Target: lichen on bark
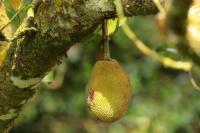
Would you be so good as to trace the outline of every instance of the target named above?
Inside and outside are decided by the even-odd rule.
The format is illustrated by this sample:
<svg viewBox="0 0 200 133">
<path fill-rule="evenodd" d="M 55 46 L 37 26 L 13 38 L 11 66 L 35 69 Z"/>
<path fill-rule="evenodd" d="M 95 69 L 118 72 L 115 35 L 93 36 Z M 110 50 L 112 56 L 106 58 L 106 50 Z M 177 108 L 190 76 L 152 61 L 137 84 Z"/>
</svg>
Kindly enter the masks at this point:
<svg viewBox="0 0 200 133">
<path fill-rule="evenodd" d="M 51 68 L 60 62 L 60 58 L 64 55 L 67 49 L 75 42 L 77 42 L 83 38 L 90 35 L 102 21 L 103 18 L 111 18 L 116 17 L 116 14 L 114 4 L 114 0 L 53 0 L 49 1 L 33 0 L 34 10 L 35 14 L 33 18 L 26 18 L 15 34 L 14 39 L 9 41 L 10 45 L 5 59 L 0 66 L 0 132 L 8 132 L 13 125 L 15 119 L 21 111 L 23 106 L 33 95 L 35 91 L 32 87 L 39 82 L 39 79 L 42 79 L 47 72 L 51 70 Z M 130 5 L 125 11 L 128 16 L 135 15 L 145 15 L 158 13 L 158 11 L 152 0 L 123 0 L 124 6 Z M 25 81 L 29 81 L 29 85 L 24 85 Z"/>
</svg>

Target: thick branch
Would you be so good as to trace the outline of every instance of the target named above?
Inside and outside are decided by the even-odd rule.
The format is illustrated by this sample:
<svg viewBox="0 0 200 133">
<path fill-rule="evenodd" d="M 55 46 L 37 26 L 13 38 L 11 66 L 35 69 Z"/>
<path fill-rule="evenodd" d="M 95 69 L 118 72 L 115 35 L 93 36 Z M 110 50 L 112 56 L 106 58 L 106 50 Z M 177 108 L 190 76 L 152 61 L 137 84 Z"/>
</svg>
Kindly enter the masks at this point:
<svg viewBox="0 0 200 133">
<path fill-rule="evenodd" d="M 40 82 L 44 75 L 55 65 L 59 63 L 60 57 L 64 55 L 66 50 L 74 43 L 93 32 L 98 25 L 102 22 L 102 18 L 107 17 L 115 17 L 116 15 L 113 0 L 77 0 L 73 1 L 67 0 L 53 0 L 43 3 L 34 0 L 35 6 L 35 17 L 26 19 L 16 33 L 16 38 L 11 42 L 11 46 L 8 51 L 6 58 L 0 68 L 0 132 L 5 131 L 11 127 L 15 118 L 17 117 L 22 107 L 34 93 L 33 86 Z M 135 15 L 145 15 L 157 13 L 157 9 L 151 0 L 123 0 L 123 3 L 125 11 L 128 16 Z"/>
<path fill-rule="evenodd" d="M 141 15 L 148 15 L 155 14 L 159 11 L 158 10 L 156 6 L 153 1 L 154 0 L 122 0 L 122 1 L 124 12 L 126 16 Z"/>
</svg>

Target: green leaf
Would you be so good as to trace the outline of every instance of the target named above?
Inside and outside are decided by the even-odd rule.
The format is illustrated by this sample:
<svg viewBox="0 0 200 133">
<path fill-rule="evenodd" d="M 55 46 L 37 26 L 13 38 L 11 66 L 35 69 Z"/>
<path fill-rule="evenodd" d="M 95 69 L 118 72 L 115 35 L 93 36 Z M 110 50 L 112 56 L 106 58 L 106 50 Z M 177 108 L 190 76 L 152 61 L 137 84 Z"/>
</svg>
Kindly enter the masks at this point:
<svg viewBox="0 0 200 133">
<path fill-rule="evenodd" d="M 48 83 L 52 82 L 55 78 L 54 71 L 54 70 L 50 71 L 42 80 L 43 82 Z"/>
<path fill-rule="evenodd" d="M 118 26 L 118 19 L 117 18 L 115 19 L 109 19 L 107 22 L 108 29 L 108 33 L 109 35 L 113 34 L 116 30 L 116 29 Z"/>
<path fill-rule="evenodd" d="M 118 18 L 114 19 L 110 19 L 107 21 L 108 29 L 108 34 L 111 35 L 115 33 L 116 29 L 122 25 L 126 22 L 126 17 L 121 18 L 120 19 Z"/>
</svg>

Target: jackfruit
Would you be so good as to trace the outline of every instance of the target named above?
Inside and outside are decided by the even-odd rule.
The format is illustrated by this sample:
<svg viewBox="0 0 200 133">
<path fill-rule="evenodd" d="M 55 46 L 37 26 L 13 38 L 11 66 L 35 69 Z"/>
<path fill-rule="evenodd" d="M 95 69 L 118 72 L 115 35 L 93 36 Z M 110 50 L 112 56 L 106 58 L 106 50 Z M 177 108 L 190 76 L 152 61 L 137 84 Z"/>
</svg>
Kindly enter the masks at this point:
<svg viewBox="0 0 200 133">
<path fill-rule="evenodd" d="M 110 60 L 101 60 L 96 63 L 92 71 L 91 79 L 90 80 L 88 86 L 88 96 L 87 101 L 89 108 L 96 118 L 102 121 L 107 122 L 112 122 L 117 120 L 121 118 L 127 110 L 131 97 L 131 87 L 129 79 L 127 75 L 124 71 L 120 66 L 116 60 L 112 59 Z"/>
<path fill-rule="evenodd" d="M 187 38 L 189 42 L 191 48 L 199 55 L 200 55 L 200 37 L 199 39 L 200 33 L 200 24 L 199 26 L 200 20 L 200 16 L 199 18 L 200 12 L 200 3 L 199 3 L 196 1 L 197 2 L 192 5 L 190 9 L 188 14 L 188 18 L 187 22 L 188 20 L 187 31 Z"/>
</svg>

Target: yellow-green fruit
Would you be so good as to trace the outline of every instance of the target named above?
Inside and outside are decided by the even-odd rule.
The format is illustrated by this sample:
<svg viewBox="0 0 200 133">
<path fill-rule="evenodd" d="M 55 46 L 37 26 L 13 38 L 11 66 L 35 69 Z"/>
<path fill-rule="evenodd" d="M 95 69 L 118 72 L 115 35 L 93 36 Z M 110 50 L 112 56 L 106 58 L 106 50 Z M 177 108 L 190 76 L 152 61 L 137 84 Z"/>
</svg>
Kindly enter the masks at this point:
<svg viewBox="0 0 200 133">
<path fill-rule="evenodd" d="M 187 38 L 190 44 L 190 46 L 196 53 L 200 55 L 200 16 L 199 18 L 200 14 L 200 4 L 197 0 L 192 7 L 191 5 L 191 7 L 188 14 L 188 18 L 187 22 L 188 20 L 187 31 Z"/>
<path fill-rule="evenodd" d="M 123 115 L 127 110 L 131 96 L 131 87 L 130 82 L 127 75 L 126 74 L 120 66 L 117 61 L 112 59 L 113 60 L 101 60 L 96 63 L 93 69 L 90 81 L 88 87 L 88 97 L 87 101 L 90 109 L 93 114 L 99 119 L 106 122 L 112 122 L 122 117 Z"/>
</svg>

